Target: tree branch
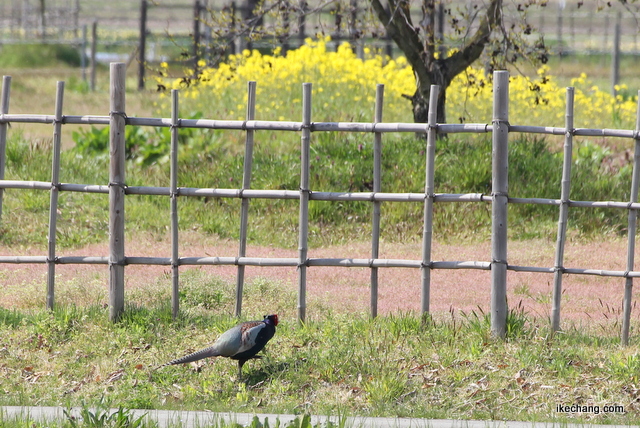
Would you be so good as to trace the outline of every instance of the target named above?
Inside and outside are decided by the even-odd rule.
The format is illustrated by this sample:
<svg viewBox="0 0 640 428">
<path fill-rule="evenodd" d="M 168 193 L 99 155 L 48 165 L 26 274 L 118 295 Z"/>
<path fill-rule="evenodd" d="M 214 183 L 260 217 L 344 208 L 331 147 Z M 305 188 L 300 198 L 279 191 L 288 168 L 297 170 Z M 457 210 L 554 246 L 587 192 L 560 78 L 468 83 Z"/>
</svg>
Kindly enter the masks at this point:
<svg viewBox="0 0 640 428">
<path fill-rule="evenodd" d="M 470 65 L 480 57 L 485 46 L 489 41 L 491 33 L 494 27 L 501 24 L 502 20 L 502 0 L 491 0 L 488 9 L 475 33 L 464 47 L 445 60 L 445 69 L 448 80 L 452 79 L 457 75 L 462 72 Z"/>
<path fill-rule="evenodd" d="M 430 82 L 430 79 L 427 67 L 427 59 L 433 60 L 433 52 L 425 52 L 421 41 L 418 32 L 412 24 L 408 16 L 409 11 L 408 4 L 403 0 L 388 0 L 390 10 L 385 9 L 379 0 L 369 0 L 380 21 L 385 27 L 388 34 L 405 55 L 407 59 L 417 77 L 417 82 Z M 428 54 L 432 58 L 427 58 Z"/>
</svg>

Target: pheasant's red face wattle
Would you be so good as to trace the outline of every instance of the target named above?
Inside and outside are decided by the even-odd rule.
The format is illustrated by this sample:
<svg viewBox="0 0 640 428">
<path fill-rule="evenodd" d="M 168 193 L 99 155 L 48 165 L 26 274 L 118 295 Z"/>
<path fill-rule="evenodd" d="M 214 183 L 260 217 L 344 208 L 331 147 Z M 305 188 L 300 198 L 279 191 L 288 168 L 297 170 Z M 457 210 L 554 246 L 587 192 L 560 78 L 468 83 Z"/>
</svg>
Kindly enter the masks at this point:
<svg viewBox="0 0 640 428">
<path fill-rule="evenodd" d="M 274 326 L 277 326 L 278 324 L 278 315 L 276 314 L 274 314 L 267 317 L 273 322 Z"/>
</svg>

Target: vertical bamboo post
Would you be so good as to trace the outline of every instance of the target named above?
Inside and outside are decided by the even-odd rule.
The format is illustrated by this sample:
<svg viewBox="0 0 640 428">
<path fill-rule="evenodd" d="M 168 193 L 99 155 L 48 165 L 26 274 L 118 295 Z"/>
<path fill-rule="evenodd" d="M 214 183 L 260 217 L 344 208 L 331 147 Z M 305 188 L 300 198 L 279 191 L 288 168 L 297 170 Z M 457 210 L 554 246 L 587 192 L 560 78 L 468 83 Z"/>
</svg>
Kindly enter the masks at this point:
<svg viewBox="0 0 640 428">
<path fill-rule="evenodd" d="M 124 228 L 125 172 L 125 128 L 126 124 L 125 101 L 125 89 L 126 67 L 125 63 L 111 63 L 110 68 L 110 160 L 109 197 L 109 289 L 110 319 L 115 322 L 119 319 L 124 309 L 124 269 L 125 261 L 124 238 Z"/>
<path fill-rule="evenodd" d="M 56 244 L 57 214 L 60 179 L 59 181 L 60 164 L 62 115 L 64 90 L 64 81 L 58 81 L 57 85 L 55 109 L 55 118 L 53 124 L 53 152 L 49 217 L 48 248 L 47 266 L 48 266 L 46 307 L 49 309 L 54 309 L 55 282 Z"/>
<path fill-rule="evenodd" d="M 382 134 L 379 132 L 374 132 L 374 148 L 373 152 L 374 156 L 373 175 L 373 193 L 381 192 L 381 180 Z M 372 228 L 372 259 L 377 259 L 379 255 L 380 227 L 381 205 L 380 201 L 373 201 Z M 378 267 L 371 267 L 370 277 L 371 281 L 371 288 L 370 305 L 371 317 L 377 317 L 378 295 Z M 374 123 L 378 123 L 382 122 L 384 91 L 384 85 L 379 83 L 376 87 L 376 94 L 374 114 Z"/>
<path fill-rule="evenodd" d="M 632 176 L 632 180 L 630 202 L 634 203 L 638 201 L 638 191 L 640 184 L 640 91 L 638 91 L 638 102 L 636 124 L 636 130 L 634 154 L 634 162 Z M 623 303 L 623 320 L 621 336 L 621 341 L 624 346 L 628 345 L 630 326 L 633 285 L 633 278 L 627 276 L 625 279 L 625 285 Z M 634 271 L 635 242 L 637 229 L 637 218 L 638 212 L 634 209 L 630 209 L 628 215 L 628 247 L 626 271 Z"/>
<path fill-rule="evenodd" d="M 310 150 L 312 83 L 303 83 L 302 110 L 301 161 L 300 196 L 299 223 L 299 242 L 298 281 L 299 285 L 297 310 L 298 308 L 298 320 L 304 323 L 306 315 L 306 276 L 308 245 L 308 210 L 310 190 L 309 187 L 309 160 Z"/>
<path fill-rule="evenodd" d="M 431 259 L 433 224 L 433 207 L 435 195 L 434 183 L 435 157 L 435 153 L 437 133 L 437 99 L 441 88 L 437 85 L 431 85 L 430 92 L 428 119 L 427 147 L 426 154 L 425 184 L 424 219 L 423 230 L 421 280 L 422 287 L 421 292 L 421 311 L 423 315 L 429 312 L 430 300 L 430 287 Z"/>
<path fill-rule="evenodd" d="M 555 332 L 560 330 L 560 314 L 562 287 L 562 277 L 564 270 L 563 263 L 569 205 L 572 156 L 572 149 L 574 122 L 574 88 L 569 86 L 566 90 L 565 136 L 564 142 L 563 167 L 561 185 L 561 202 L 559 214 L 554 273 L 554 282 L 551 317 L 552 331 Z"/>
<path fill-rule="evenodd" d="M 6 154 L 7 131 L 8 123 L 6 122 L 0 122 L 0 180 L 4 180 L 5 176 Z M 0 96 L 0 114 L 8 114 L 10 97 L 11 76 L 5 75 L 3 78 L 2 92 Z M 4 189 L 0 189 L 0 222 L 2 217 L 3 201 Z"/>
<path fill-rule="evenodd" d="M 509 74 L 507 70 L 494 71 L 493 104 L 492 167 L 492 250 L 491 273 L 492 286 L 491 291 L 491 327 L 492 335 L 497 338 L 504 338 L 506 331 L 506 322 L 508 313 L 506 288 L 507 282 L 507 224 L 508 202 L 508 141 L 509 125 L 508 120 L 509 98 Z"/>
<path fill-rule="evenodd" d="M 254 130 L 247 129 L 245 137 L 245 149 L 243 179 L 242 190 L 250 189 L 251 184 L 254 138 Z M 246 257 L 246 248 L 248 221 L 249 198 L 242 198 L 241 205 L 240 228 L 240 237 L 238 257 Z M 241 317 L 245 269 L 245 265 L 238 265 L 236 291 L 236 302 L 235 313 L 236 317 Z M 246 115 L 246 121 L 255 120 L 256 92 L 256 81 L 248 81 L 248 97 Z"/>
<path fill-rule="evenodd" d="M 179 91 L 174 89 L 171 93 L 171 138 L 170 161 L 170 188 L 171 244 L 172 288 L 172 318 L 177 319 L 179 312 L 179 253 L 178 248 L 179 244 L 178 233 L 178 190 L 177 186 L 178 168 L 178 149 L 179 127 L 180 123 L 179 116 Z"/>
</svg>

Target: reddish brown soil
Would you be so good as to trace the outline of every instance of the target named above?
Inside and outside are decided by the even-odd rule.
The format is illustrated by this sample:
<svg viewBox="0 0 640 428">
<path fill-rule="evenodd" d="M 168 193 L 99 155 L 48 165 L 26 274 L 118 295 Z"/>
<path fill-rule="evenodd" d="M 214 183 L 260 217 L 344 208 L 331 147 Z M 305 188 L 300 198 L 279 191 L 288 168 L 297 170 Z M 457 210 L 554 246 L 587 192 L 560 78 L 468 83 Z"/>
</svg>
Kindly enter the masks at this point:
<svg viewBox="0 0 640 428">
<path fill-rule="evenodd" d="M 564 275 L 563 283 L 562 318 L 580 323 L 619 320 L 625 279 L 578 275 Z M 307 293 L 310 302 L 321 301 L 338 311 L 367 312 L 369 307 L 369 268 L 341 268 L 309 267 Z M 431 311 L 437 315 L 446 315 L 450 310 L 466 312 L 480 308 L 485 311 L 489 309 L 491 276 L 489 271 L 469 270 L 433 270 L 431 277 Z M 420 273 L 418 269 L 398 268 L 380 268 L 379 273 L 379 312 L 383 314 L 397 312 L 420 311 Z M 511 308 L 521 303 L 530 315 L 544 319 L 549 315 L 554 275 L 528 273 L 508 272 L 508 297 Z M 626 252 L 626 240 L 612 239 L 604 242 L 584 243 L 568 242 L 565 251 L 565 267 L 625 270 Z M 15 295 L 21 293 L 21 284 L 31 284 L 23 290 L 35 294 L 32 299 L 43 299 L 46 287 L 46 267 L 42 265 L 5 265 L 0 266 L 0 306 L 9 307 L 20 305 L 24 298 L 17 299 Z M 555 243 L 551 241 L 537 241 L 509 242 L 509 263 L 515 265 L 551 267 L 554 261 Z M 201 237 L 193 233 L 181 234 L 180 256 L 237 256 L 237 242 Z M 471 245 L 441 243 L 435 242 L 432 254 L 435 261 L 445 260 L 490 261 L 490 242 Z M 63 281 L 74 278 L 77 283 L 98 282 L 107 287 L 107 266 L 59 265 L 56 272 Z M 169 240 L 148 238 L 131 239 L 126 245 L 127 256 L 170 256 Z M 347 245 L 309 250 L 309 257 L 335 257 L 368 258 L 370 253 L 370 243 L 352 243 Z M 247 280 L 258 277 L 275 279 L 296 289 L 297 269 L 290 267 L 246 267 Z M 131 266 L 126 268 L 127 287 L 144 287 L 168 272 L 168 267 Z M 418 260 L 421 256 L 420 243 L 404 244 L 381 244 L 380 257 Z M 297 257 L 297 251 L 271 247 L 249 246 L 247 255 L 257 257 Z M 81 249 L 60 251 L 60 255 L 106 256 L 108 252 L 106 244 L 89 246 Z M 206 267 L 211 273 L 235 281 L 236 268 L 233 266 Z M 0 248 L 0 254 L 45 255 L 45 249 L 34 248 L 23 250 Z M 640 314 L 635 306 L 631 316 L 638 322 Z M 307 313 L 312 313 L 314 308 L 311 302 Z"/>
</svg>

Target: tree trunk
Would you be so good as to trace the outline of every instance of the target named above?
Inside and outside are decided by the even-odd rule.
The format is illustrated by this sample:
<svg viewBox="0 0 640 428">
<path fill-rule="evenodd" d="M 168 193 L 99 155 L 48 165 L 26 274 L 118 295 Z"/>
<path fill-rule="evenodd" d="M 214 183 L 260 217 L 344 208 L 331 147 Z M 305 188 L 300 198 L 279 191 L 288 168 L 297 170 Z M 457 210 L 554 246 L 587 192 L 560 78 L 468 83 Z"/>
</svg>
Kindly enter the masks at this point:
<svg viewBox="0 0 640 428">
<path fill-rule="evenodd" d="M 419 25 L 413 25 L 408 0 L 387 0 L 388 7 L 383 6 L 380 0 L 369 0 L 380 21 L 385 27 L 387 33 L 404 53 L 415 74 L 417 86 L 415 94 L 411 97 L 415 122 L 427 123 L 428 117 L 428 107 L 430 88 L 432 84 L 441 86 L 438 100 L 437 123 L 446 123 L 445 105 L 446 99 L 445 93 L 453 79 L 479 58 L 485 46 L 489 41 L 492 29 L 502 23 L 502 0 L 491 0 L 486 9 L 486 14 L 482 15 L 478 26 L 473 34 L 465 39 L 465 43 L 460 49 L 448 56 L 436 57 L 435 28 L 435 0 L 423 0 L 423 19 Z"/>
<path fill-rule="evenodd" d="M 437 81 L 433 75 L 432 78 L 433 83 L 421 84 L 418 81 L 418 86 L 414 95 L 410 98 L 412 103 L 414 122 L 419 123 L 428 123 L 429 101 L 431 90 L 431 84 L 435 84 L 440 86 L 440 91 L 437 100 L 437 123 L 446 123 L 446 90 L 449 86 L 449 82 Z"/>
</svg>

